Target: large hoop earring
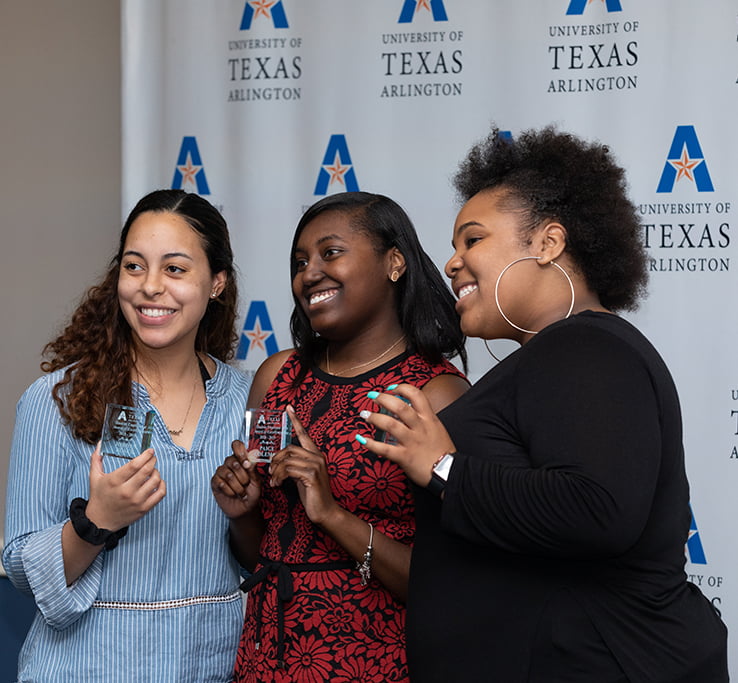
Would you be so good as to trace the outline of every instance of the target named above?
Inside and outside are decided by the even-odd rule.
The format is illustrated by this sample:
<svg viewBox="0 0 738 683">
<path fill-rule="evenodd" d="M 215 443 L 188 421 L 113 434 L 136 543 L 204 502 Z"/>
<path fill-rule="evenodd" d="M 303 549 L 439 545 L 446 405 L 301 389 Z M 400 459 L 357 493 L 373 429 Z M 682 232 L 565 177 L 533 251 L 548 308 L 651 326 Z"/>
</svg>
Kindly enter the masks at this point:
<svg viewBox="0 0 738 683">
<path fill-rule="evenodd" d="M 508 324 L 514 328 L 524 333 L 537 335 L 538 331 L 528 330 L 517 325 L 510 320 L 503 311 L 499 302 L 498 291 L 500 281 L 505 272 L 515 264 L 525 260 L 540 260 L 541 257 L 531 256 L 526 256 L 514 260 L 505 267 L 500 273 L 497 279 L 495 287 L 495 300 L 498 311 Z M 568 318 L 572 313 L 575 301 L 575 294 L 572 280 L 564 268 L 553 260 L 549 263 L 556 267 L 564 276 L 569 284 L 571 295 L 571 301 L 570 306 L 564 318 Z"/>
<path fill-rule="evenodd" d="M 492 358 L 494 358 L 497 363 L 500 363 L 501 361 L 492 351 L 489 346 L 486 339 L 483 339 L 483 342 L 486 349 L 490 356 L 491 354 Z"/>
</svg>

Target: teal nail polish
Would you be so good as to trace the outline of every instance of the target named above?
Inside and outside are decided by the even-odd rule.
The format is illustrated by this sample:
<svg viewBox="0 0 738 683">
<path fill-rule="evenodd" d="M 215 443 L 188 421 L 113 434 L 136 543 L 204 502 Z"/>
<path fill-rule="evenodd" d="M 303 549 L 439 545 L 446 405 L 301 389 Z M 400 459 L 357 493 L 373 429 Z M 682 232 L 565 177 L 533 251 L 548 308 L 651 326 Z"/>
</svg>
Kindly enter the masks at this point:
<svg viewBox="0 0 738 683">
<path fill-rule="evenodd" d="M 393 384 L 387 387 L 387 391 L 390 391 L 396 389 L 399 385 L 397 384 Z"/>
<path fill-rule="evenodd" d="M 366 438 L 361 435 L 362 434 L 357 433 L 355 436 L 355 440 L 359 442 L 361 444 L 365 446 L 367 442 Z M 372 393 L 377 393 L 375 392 L 369 392 Z"/>
<path fill-rule="evenodd" d="M 367 393 L 367 397 L 373 400 L 375 399 L 379 396 L 379 392 L 375 391 L 370 391 Z"/>
</svg>

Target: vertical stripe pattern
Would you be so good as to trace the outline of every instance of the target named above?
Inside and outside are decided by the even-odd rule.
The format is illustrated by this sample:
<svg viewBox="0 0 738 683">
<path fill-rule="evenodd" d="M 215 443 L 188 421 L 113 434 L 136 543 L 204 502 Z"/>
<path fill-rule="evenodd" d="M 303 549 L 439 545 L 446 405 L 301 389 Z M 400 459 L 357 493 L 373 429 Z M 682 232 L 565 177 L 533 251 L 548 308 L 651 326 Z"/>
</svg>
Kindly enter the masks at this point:
<svg viewBox="0 0 738 683">
<path fill-rule="evenodd" d="M 3 562 L 9 577 L 17 588 L 34 596 L 38 610 L 19 658 L 19 681 L 79 682 L 189 681 L 193 683 L 230 681 L 242 622 L 242 602 L 237 596 L 240 572 L 228 549 L 228 523 L 210 492 L 210 477 L 230 452 L 231 440 L 242 437 L 244 411 L 249 386 L 242 374 L 218 360 L 216 374 L 206 385 L 207 397 L 190 453 L 174 444 L 157 412 L 152 443 L 168 493 L 162 502 L 132 525 L 115 550 L 102 552 L 84 574 L 70 587 L 66 586 L 61 550 L 61 529 L 67 520 L 70 501 L 77 496 L 87 498 L 91 446 L 74 438 L 68 426 L 64 425 L 50 393 L 64 370 L 40 378 L 29 387 L 18 403 L 10 464 Z M 134 395 L 137 406 L 152 407 L 144 387 L 134 383 Z M 144 608 L 120 603 L 162 603 Z"/>
</svg>

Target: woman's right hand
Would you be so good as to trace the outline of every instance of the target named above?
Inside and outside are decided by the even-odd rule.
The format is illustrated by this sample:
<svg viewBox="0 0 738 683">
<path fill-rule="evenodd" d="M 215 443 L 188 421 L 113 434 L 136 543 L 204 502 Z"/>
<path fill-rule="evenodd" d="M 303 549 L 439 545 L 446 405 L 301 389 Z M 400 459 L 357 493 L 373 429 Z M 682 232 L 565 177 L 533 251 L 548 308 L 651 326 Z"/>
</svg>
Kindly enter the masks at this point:
<svg viewBox="0 0 738 683">
<path fill-rule="evenodd" d="M 218 505 L 229 519 L 236 519 L 257 509 L 261 494 L 261 482 L 262 478 L 254 469 L 254 464 L 249 458 L 249 454 L 243 441 L 237 440 L 232 443 L 233 454 L 227 457 L 222 465 L 218 467 L 211 480 L 211 489 Z"/>
<path fill-rule="evenodd" d="M 138 456 L 112 472 L 108 473 L 104 472 L 99 443 L 91 457 L 90 474 L 90 490 L 86 513 L 87 517 L 100 528 L 116 531 L 131 524 L 141 518 L 160 502 L 166 496 L 166 485 L 156 467 L 156 459 L 153 449 L 147 449 Z"/>
</svg>

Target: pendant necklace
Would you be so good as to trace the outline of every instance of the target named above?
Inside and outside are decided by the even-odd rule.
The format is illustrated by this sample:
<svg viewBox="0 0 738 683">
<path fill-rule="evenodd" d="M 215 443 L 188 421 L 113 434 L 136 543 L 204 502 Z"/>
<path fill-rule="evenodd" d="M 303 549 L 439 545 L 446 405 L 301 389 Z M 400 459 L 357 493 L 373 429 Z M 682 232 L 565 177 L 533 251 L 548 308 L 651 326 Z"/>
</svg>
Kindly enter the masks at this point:
<svg viewBox="0 0 738 683">
<path fill-rule="evenodd" d="M 368 366 L 380 359 L 393 349 L 405 339 L 405 335 L 403 334 L 385 350 L 381 354 L 370 360 L 333 373 L 330 368 L 329 348 L 326 345 L 326 372 L 335 376 L 339 376 L 351 371 Z"/>
<path fill-rule="evenodd" d="M 170 428 L 164 420 L 164 425 L 168 433 L 172 436 L 179 436 L 183 431 L 190 413 L 198 383 L 201 380 L 199 370 L 193 383 L 193 387 L 188 406 L 181 426 L 177 429 Z M 136 372 L 137 374 L 146 386 L 150 387 L 152 385 L 136 367 Z M 198 358 L 198 369 L 199 367 L 199 359 L 196 353 L 196 358 Z"/>
<path fill-rule="evenodd" d="M 201 378 L 196 377 L 190 399 L 188 407 L 183 420 L 182 424 L 179 429 L 171 429 L 166 423 L 164 423 L 168 433 L 173 436 L 178 436 L 182 433 L 191 409 L 199 380 Z"/>
</svg>

